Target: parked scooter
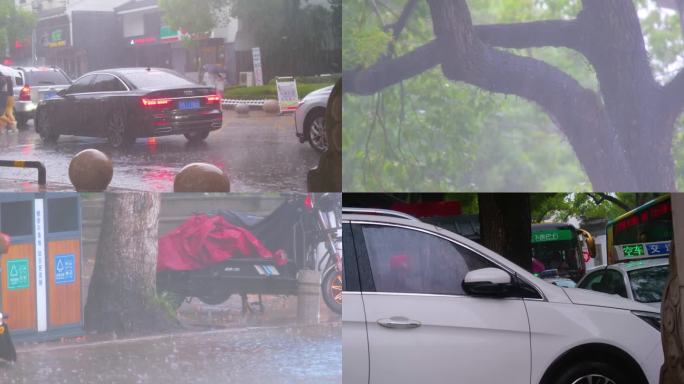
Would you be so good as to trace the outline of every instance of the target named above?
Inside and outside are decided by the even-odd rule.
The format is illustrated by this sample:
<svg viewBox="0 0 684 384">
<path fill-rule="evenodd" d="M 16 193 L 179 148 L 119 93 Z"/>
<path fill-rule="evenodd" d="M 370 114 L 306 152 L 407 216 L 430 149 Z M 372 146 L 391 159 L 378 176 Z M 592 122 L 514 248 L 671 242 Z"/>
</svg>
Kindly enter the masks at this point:
<svg viewBox="0 0 684 384">
<path fill-rule="evenodd" d="M 202 269 L 180 270 L 163 269 L 157 272 L 157 291 L 176 308 L 185 300 L 196 297 L 206 304 L 215 305 L 223 303 L 233 294 L 240 294 L 243 301 L 243 311 L 251 311 L 252 307 L 246 301 L 246 294 L 296 295 L 298 285 L 297 274 L 299 270 L 316 268 L 323 273 L 323 281 L 335 281 L 334 277 L 326 279 L 326 273 L 333 274 L 336 270 L 341 253 L 340 244 L 339 195 L 322 194 L 318 195 L 293 196 L 267 217 L 263 217 L 229 211 L 221 211 L 214 213 L 222 216 L 232 224 L 248 230 L 270 250 L 285 253 L 288 263 L 279 266 L 271 259 L 236 256 L 217 264 Z M 331 295 L 324 301 L 336 312 L 341 312 L 341 302 L 335 304 L 334 295 L 322 286 L 323 295 Z M 324 255 L 320 256 L 319 247 L 322 243 L 325 249 Z M 261 296 L 257 305 L 262 309 Z"/>
<path fill-rule="evenodd" d="M 0 359 L 8 361 L 12 363 L 16 361 L 16 351 L 10 335 L 10 331 L 5 319 L 9 318 L 9 316 L 0 312 Z M 9 248 L 11 241 L 8 235 L 0 233 L 0 256 L 6 253 Z"/>
</svg>

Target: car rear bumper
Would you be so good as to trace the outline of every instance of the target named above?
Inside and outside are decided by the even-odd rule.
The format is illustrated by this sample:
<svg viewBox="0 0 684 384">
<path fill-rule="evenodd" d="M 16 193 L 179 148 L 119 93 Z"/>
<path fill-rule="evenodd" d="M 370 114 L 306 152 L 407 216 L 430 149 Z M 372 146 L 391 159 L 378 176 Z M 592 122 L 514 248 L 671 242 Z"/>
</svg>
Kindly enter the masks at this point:
<svg viewBox="0 0 684 384">
<path fill-rule="evenodd" d="M 15 114 L 19 114 L 32 117 L 36 114 L 35 113 L 37 106 L 38 105 L 34 103 L 29 101 L 16 101 L 14 107 Z"/>
<path fill-rule="evenodd" d="M 218 130 L 222 127 L 223 121 L 223 116 L 220 110 L 215 110 L 202 113 L 198 115 L 188 116 L 173 116 L 163 115 L 150 116 L 146 121 L 142 136 L 150 137 L 174 135 L 197 132 Z"/>
</svg>

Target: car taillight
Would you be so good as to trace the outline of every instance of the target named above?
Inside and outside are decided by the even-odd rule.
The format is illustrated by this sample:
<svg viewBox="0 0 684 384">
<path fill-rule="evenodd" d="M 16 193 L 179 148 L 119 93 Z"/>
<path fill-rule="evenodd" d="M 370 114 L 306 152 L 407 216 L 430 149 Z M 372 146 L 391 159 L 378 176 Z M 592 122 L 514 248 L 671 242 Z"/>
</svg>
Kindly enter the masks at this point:
<svg viewBox="0 0 684 384">
<path fill-rule="evenodd" d="M 309 192 L 306 197 L 304 201 L 305 208 L 306 208 L 309 210 L 313 210 L 314 206 L 312 196 Z"/>
<path fill-rule="evenodd" d="M 19 96 L 19 100 L 22 101 L 30 101 L 31 99 L 31 91 L 29 86 L 24 86 L 21 90 Z"/>
<path fill-rule="evenodd" d="M 218 94 L 213 94 L 215 95 L 210 95 L 206 96 L 207 102 L 207 104 L 211 105 L 215 104 L 219 104 L 221 100 L 221 96 Z"/>
<path fill-rule="evenodd" d="M 169 106 L 172 102 L 172 100 L 163 98 L 159 99 L 146 98 L 142 98 L 141 101 L 143 106 L 148 108 L 161 107 Z"/>
</svg>

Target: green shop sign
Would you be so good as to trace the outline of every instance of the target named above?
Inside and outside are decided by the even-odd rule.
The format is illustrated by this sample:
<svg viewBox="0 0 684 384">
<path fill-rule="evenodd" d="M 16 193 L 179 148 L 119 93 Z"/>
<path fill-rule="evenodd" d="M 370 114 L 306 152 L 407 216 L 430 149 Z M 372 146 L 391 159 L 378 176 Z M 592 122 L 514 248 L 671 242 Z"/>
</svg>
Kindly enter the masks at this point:
<svg viewBox="0 0 684 384">
<path fill-rule="evenodd" d="M 560 229 L 556 230 L 552 229 L 550 230 L 544 230 L 536 231 L 532 232 L 532 243 L 536 243 L 567 240 L 572 240 L 572 231 L 569 229 Z"/>
<path fill-rule="evenodd" d="M 29 288 L 29 259 L 17 259 L 13 260 L 7 260 L 7 275 L 8 289 L 11 290 L 24 289 Z"/>
</svg>

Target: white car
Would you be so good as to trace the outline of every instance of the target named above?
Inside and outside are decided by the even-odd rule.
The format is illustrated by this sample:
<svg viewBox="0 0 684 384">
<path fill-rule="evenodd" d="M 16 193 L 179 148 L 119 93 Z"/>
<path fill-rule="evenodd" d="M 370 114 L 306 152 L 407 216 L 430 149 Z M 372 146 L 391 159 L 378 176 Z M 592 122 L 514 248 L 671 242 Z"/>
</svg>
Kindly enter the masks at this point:
<svg viewBox="0 0 684 384">
<path fill-rule="evenodd" d="M 312 148 L 319 152 L 324 152 L 328 147 L 325 125 L 325 113 L 328 102 L 333 86 L 329 86 L 310 93 L 299 102 L 295 115 L 296 134 L 301 143 L 308 141 Z"/>
<path fill-rule="evenodd" d="M 666 286 L 669 272 L 669 258 L 657 258 L 618 263 L 607 266 L 593 268 L 578 282 L 578 288 L 587 289 L 617 295 L 649 305 L 660 311 L 662 296 Z"/>
<path fill-rule="evenodd" d="M 405 383 L 550 384 L 657 384 L 663 359 L 660 330 L 660 314 L 651 307 L 634 301 L 586 290 L 560 287 L 544 281 L 490 250 L 463 237 L 396 212 L 345 208 L 343 212 L 344 291 L 343 296 L 343 384 L 401 384 Z"/>
</svg>

